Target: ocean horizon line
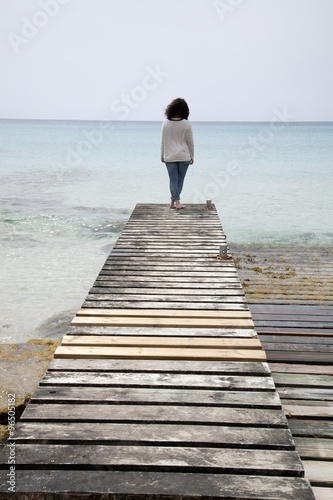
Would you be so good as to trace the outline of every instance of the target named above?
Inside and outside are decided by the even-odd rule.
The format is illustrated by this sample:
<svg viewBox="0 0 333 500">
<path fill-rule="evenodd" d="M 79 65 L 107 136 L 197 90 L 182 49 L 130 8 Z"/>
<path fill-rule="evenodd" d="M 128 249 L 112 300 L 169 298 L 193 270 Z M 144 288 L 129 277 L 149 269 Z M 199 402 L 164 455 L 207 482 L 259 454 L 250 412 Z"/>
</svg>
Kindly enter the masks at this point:
<svg viewBox="0 0 333 500">
<path fill-rule="evenodd" d="M 161 123 L 165 118 L 158 120 L 129 120 L 95 119 L 77 119 L 55 118 L 0 118 L 0 122 L 53 122 L 84 123 L 82 122 L 91 123 L 104 123 L 108 122 L 113 123 Z M 242 121 L 238 120 L 190 120 L 191 123 L 224 124 L 263 124 L 270 124 L 271 120 L 266 121 L 262 120 L 254 120 L 256 121 L 246 120 Z M 287 124 L 296 124 L 294 125 L 310 124 L 333 125 L 333 121 L 325 121 L 315 120 L 305 121 L 307 120 L 297 121 L 289 120 Z"/>
</svg>

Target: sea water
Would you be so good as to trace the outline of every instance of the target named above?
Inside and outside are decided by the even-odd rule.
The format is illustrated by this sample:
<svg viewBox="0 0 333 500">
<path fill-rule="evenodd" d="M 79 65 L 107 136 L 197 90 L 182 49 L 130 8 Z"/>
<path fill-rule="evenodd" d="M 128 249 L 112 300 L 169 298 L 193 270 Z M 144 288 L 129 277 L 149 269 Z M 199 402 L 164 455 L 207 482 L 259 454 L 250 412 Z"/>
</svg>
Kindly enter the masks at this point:
<svg viewBox="0 0 333 500">
<path fill-rule="evenodd" d="M 23 342 L 31 338 L 61 338 L 65 327 L 81 304 L 136 203 L 169 203 L 168 175 L 160 157 L 161 122 L 30 121 L 2 120 L 0 124 L 0 273 L 1 279 L 0 302 L 0 342 Z M 211 198 L 217 207 L 229 243 L 252 247 L 267 245 L 333 245 L 333 205 L 332 201 L 333 169 L 333 123 L 245 123 L 193 122 L 195 160 L 186 177 L 182 197 L 182 203 L 202 203 Z"/>
</svg>

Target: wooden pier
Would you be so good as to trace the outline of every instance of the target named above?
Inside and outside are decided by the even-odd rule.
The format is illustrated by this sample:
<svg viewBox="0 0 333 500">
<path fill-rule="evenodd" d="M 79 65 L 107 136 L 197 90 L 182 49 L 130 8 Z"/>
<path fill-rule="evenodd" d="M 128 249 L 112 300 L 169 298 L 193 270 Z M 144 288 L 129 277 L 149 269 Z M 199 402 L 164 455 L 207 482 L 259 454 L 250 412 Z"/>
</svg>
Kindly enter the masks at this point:
<svg viewBox="0 0 333 500">
<path fill-rule="evenodd" d="M 137 205 L 64 339 L 16 429 L 15 442 L 16 462 L 15 466 L 16 498 L 33 499 L 163 499 L 314 500 L 313 492 L 307 480 L 274 384 L 233 260 L 218 259 L 219 245 L 226 241 L 216 210 L 208 210 L 202 205 L 188 205 L 185 210 L 171 210 L 165 205 Z M 0 497 L 6 498 L 8 491 L 8 450 L 5 446 L 1 456 Z"/>
</svg>

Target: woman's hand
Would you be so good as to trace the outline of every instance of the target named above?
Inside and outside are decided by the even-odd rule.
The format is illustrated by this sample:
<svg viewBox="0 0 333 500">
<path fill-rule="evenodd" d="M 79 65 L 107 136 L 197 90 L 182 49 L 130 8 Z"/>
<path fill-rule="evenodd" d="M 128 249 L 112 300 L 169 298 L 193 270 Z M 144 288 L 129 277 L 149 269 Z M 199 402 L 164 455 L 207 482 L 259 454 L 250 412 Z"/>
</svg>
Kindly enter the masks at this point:
<svg viewBox="0 0 333 500">
<path fill-rule="evenodd" d="M 195 162 L 193 161 L 195 160 L 191 159 L 189 164 L 191 165 Z"/>
</svg>

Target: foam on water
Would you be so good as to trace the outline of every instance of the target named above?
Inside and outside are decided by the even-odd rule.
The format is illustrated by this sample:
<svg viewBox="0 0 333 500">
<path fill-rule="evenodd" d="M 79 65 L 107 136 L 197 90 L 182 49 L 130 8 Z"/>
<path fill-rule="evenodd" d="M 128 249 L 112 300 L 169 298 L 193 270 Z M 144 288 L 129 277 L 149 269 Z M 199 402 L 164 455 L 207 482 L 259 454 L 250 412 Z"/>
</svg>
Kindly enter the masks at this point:
<svg viewBox="0 0 333 500">
<path fill-rule="evenodd" d="M 168 179 L 165 167 L 160 160 L 160 123 L 116 123 L 103 128 L 96 122 L 67 122 L 1 121 L 0 126 L 1 140 L 0 191 L 1 311 L 0 328 L 1 342 L 22 342 L 32 338 L 61 338 L 65 327 L 81 304 L 136 203 L 167 203 L 169 199 Z M 183 197 L 185 203 L 201 203 L 210 198 L 215 202 L 229 242 L 242 245 L 304 244 L 329 245 L 333 244 L 331 191 L 333 176 L 333 124 L 290 124 L 272 132 L 267 124 L 193 123 L 196 152 L 195 164 L 191 166 L 185 182 Z"/>
</svg>

